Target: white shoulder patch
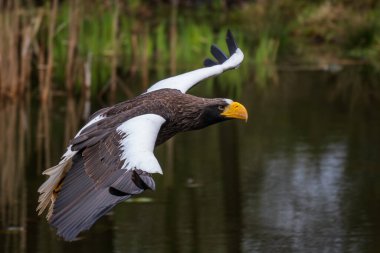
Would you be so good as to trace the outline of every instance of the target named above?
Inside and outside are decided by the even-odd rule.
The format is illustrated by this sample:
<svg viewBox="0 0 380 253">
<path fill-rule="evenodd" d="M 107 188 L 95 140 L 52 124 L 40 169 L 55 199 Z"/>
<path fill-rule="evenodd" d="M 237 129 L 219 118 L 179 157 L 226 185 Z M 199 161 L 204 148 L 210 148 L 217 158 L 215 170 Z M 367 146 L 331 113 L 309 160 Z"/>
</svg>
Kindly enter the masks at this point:
<svg viewBox="0 0 380 253">
<path fill-rule="evenodd" d="M 134 169 L 139 169 L 151 173 L 158 173 L 162 174 L 162 170 L 156 158 L 153 153 L 157 136 L 162 125 L 166 120 L 161 116 L 154 114 L 146 114 L 131 119 L 125 122 L 115 130 L 125 133 L 126 137 L 120 141 L 123 152 L 120 159 L 126 159 L 122 168 L 127 170 Z"/>
</svg>

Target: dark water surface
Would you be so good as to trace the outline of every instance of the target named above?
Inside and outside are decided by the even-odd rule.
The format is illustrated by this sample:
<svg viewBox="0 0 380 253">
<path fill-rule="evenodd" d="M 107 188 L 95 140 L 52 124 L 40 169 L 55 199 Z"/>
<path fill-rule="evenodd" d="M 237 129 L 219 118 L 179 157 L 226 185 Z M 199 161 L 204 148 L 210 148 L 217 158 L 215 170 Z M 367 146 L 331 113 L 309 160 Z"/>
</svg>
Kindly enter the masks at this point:
<svg viewBox="0 0 380 253">
<path fill-rule="evenodd" d="M 164 171 L 164 176 L 155 176 L 157 190 L 142 195 L 133 201 L 120 204 L 110 214 L 98 221 L 90 231 L 82 234 L 80 240 L 70 243 L 58 239 L 43 218 L 36 215 L 37 189 L 43 180 L 40 171 L 57 162 L 64 151 L 64 146 L 82 123 L 78 122 L 79 114 L 75 108 L 82 106 L 80 102 L 56 98 L 53 108 L 40 108 L 36 102 L 3 105 L 0 111 L 0 159 L 2 168 L 0 176 L 0 219 L 1 223 L 0 240 L 0 252 L 248 252 L 380 252 L 380 76 L 360 67 L 354 67 L 335 73 L 316 71 L 279 72 L 278 83 L 262 87 L 256 87 L 247 80 L 239 100 L 246 104 L 250 114 L 249 122 L 229 122 L 202 130 L 177 136 L 172 144 L 159 147 L 156 153 Z"/>
</svg>

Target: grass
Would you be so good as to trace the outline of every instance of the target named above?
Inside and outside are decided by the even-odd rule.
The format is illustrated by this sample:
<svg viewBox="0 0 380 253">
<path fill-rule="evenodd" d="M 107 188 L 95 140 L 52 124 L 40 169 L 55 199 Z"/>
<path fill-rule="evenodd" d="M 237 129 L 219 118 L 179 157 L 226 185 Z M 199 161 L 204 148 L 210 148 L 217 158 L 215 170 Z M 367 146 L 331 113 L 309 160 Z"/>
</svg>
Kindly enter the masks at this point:
<svg viewBox="0 0 380 253">
<path fill-rule="evenodd" d="M 260 86 L 264 86 L 268 80 L 276 81 L 277 77 L 276 70 L 276 64 L 275 66 L 279 45 L 279 41 L 275 39 L 266 36 L 262 36 L 260 40 L 254 56 L 255 62 L 255 73 L 256 81 Z"/>
<path fill-rule="evenodd" d="M 210 4 L 179 5 L 163 4 L 156 6 L 150 2 L 134 1 L 128 4 L 122 1 L 57 1 L 53 0 L 37 6 L 31 2 L 25 4 L 15 1 L 4 5 L 0 12 L 0 96 L 12 99 L 24 96 L 28 92 L 37 90 L 42 101 L 48 101 L 54 92 L 63 90 L 75 94 L 83 94 L 90 88 L 92 96 L 96 94 L 107 94 L 111 99 L 115 99 L 116 90 L 121 88 L 128 96 L 132 96 L 156 81 L 173 74 L 201 67 L 202 59 L 210 55 L 208 50 L 211 43 L 224 47 L 225 30 L 231 28 L 247 57 L 241 72 L 226 75 L 226 80 L 233 85 L 228 87 L 228 92 L 239 94 L 242 76 L 252 75 L 251 69 L 255 70 L 255 81 L 263 86 L 276 79 L 276 64 L 318 64 L 322 61 L 343 64 L 347 58 L 380 66 L 380 6 L 371 0 L 349 4 L 343 1 L 318 1 L 311 3 L 301 0 L 261 1 L 257 2 L 243 1 L 241 5 L 228 6 L 222 1 L 215 1 Z M 211 93 L 213 88 L 212 81 L 207 81 L 207 90 Z M 209 8 L 214 10 L 214 14 L 210 14 Z M 91 54 L 91 65 L 88 59 Z"/>
</svg>

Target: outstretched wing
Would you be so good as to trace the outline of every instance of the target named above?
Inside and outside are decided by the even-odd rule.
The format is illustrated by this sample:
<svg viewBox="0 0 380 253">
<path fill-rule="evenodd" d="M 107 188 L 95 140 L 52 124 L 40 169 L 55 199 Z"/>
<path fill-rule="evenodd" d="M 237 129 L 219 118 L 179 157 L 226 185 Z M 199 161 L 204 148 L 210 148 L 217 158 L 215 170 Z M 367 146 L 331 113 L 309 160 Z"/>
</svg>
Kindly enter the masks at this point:
<svg viewBox="0 0 380 253">
<path fill-rule="evenodd" d="M 157 90 L 167 88 L 180 90 L 183 93 L 185 93 L 191 88 L 199 82 L 203 80 L 212 76 L 218 75 L 222 73 L 227 70 L 233 69 L 238 67 L 243 60 L 244 56 L 243 52 L 238 48 L 236 43 L 233 37 L 231 32 L 228 30 L 226 37 L 226 41 L 229 51 L 230 55 L 229 59 L 217 46 L 213 45 L 211 47 L 211 51 L 212 55 L 216 58 L 217 62 L 210 59 L 205 59 L 204 64 L 205 68 L 203 68 L 165 79 L 158 82 L 151 86 L 146 92 L 151 92 Z"/>
<path fill-rule="evenodd" d="M 155 114 L 145 114 L 128 120 L 120 125 L 105 137 L 94 144 L 89 142 L 87 146 L 81 142 L 81 149 L 73 156 L 70 168 L 59 186 L 55 190 L 57 194 L 55 200 L 52 204 L 52 212 L 49 218 L 50 224 L 57 229 L 57 233 L 66 240 L 74 240 L 81 231 L 89 229 L 95 221 L 104 215 L 117 204 L 147 189 L 155 189 L 155 184 L 150 173 L 162 173 L 161 167 L 154 155 L 153 151 L 158 133 L 165 119 Z"/>
</svg>

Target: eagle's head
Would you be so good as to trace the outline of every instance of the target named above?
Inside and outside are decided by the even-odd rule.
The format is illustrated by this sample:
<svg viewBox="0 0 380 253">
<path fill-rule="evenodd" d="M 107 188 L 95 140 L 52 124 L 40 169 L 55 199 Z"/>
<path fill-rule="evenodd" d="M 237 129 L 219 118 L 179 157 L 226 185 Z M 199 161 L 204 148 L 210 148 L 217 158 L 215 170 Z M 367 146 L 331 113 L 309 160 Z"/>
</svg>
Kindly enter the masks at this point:
<svg viewBox="0 0 380 253">
<path fill-rule="evenodd" d="M 222 122 L 228 120 L 235 119 L 239 119 L 247 121 L 248 119 L 248 113 L 246 109 L 243 105 L 238 102 L 233 101 L 230 99 L 223 99 L 219 98 L 217 99 L 207 99 L 206 102 L 199 105 L 199 113 L 200 117 L 197 120 L 197 129 L 200 129 L 216 123 Z"/>
</svg>

